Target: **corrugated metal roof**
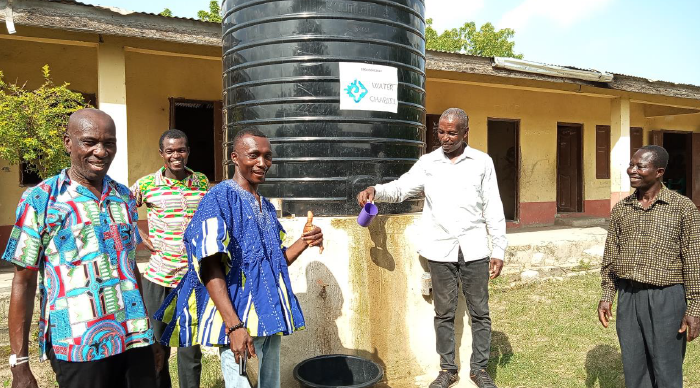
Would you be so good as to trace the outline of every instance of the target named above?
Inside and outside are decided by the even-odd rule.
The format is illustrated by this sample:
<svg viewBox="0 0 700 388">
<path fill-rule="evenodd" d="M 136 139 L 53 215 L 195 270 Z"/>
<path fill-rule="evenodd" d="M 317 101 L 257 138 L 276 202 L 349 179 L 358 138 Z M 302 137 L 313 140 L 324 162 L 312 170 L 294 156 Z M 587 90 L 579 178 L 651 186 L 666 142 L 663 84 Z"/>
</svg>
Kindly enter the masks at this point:
<svg viewBox="0 0 700 388">
<path fill-rule="evenodd" d="M 209 24 L 220 24 L 215 22 L 204 21 L 196 18 L 191 18 L 175 16 L 164 16 L 154 13 L 145 12 L 133 11 L 111 6 L 107 6 L 88 4 L 73 0 L 42 0 L 42 1 L 76 5 L 104 9 L 123 15 L 136 14 L 148 15 L 166 18 L 186 20 L 194 21 Z"/>
<path fill-rule="evenodd" d="M 651 83 L 656 83 L 658 82 L 670 85 L 687 86 L 695 88 L 700 87 L 700 85 L 696 85 L 687 83 L 677 83 L 669 81 L 651 79 L 622 73 L 619 73 L 607 71 L 606 72 L 614 75 L 615 76 L 619 76 L 641 80 Z M 493 63 L 495 57 L 488 57 L 457 52 L 453 52 L 442 50 L 434 50 L 426 50 L 426 52 L 441 53 L 448 54 L 452 54 L 465 57 L 474 57 L 488 59 Z M 545 65 L 556 66 L 577 70 L 592 71 L 603 71 L 599 69 L 584 68 L 573 66 L 555 64 L 540 62 Z"/>
</svg>

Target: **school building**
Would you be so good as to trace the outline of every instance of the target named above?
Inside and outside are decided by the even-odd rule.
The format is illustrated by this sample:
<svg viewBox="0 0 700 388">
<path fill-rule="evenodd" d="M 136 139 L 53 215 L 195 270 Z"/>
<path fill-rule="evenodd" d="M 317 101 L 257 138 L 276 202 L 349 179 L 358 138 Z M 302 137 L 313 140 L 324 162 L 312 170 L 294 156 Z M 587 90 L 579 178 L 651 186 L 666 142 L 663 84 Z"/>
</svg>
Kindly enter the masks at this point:
<svg viewBox="0 0 700 388">
<path fill-rule="evenodd" d="M 676 84 L 630 76 L 542 65 L 536 70 L 502 64 L 499 59 L 430 51 L 426 52 L 426 150 L 436 147 L 435 129 L 441 112 L 450 107 L 463 108 L 470 117 L 469 145 L 489 153 L 495 162 L 501 194 L 510 228 L 554 223 L 559 219 L 575 217 L 607 217 L 612 206 L 631 191 L 626 173 L 631 153 L 645 144 L 662 144 L 671 155 L 666 175 L 667 186 L 688 196 L 700 207 L 700 86 Z M 219 24 L 85 5 L 74 1 L 0 0 L 0 68 L 7 82 L 25 83 L 30 89 L 41 84 L 41 66 L 49 64 L 54 83 L 70 82 L 70 89 L 81 92 L 114 118 L 118 135 L 118 153 L 109 175 L 128 185 L 162 166 L 157 150 L 159 135 L 173 126 L 189 134 L 192 151 L 189 167 L 207 174 L 214 183 L 224 179 L 222 140 L 222 89 L 221 28 Z M 316 332 L 316 351 L 299 351 L 305 356 L 326 352 L 364 348 L 368 357 L 382 358 L 389 377 L 399 380 L 408 366 L 431 373 L 436 364 L 430 333 L 432 311 L 420 297 L 404 305 L 404 295 L 415 286 L 389 277 L 422 272 L 419 266 L 401 258 L 415 256 L 412 245 L 391 238 L 415 231 L 416 221 L 411 217 L 386 220 L 386 226 L 399 231 L 380 242 L 375 236 L 360 248 L 369 255 L 383 244 L 386 255 L 374 262 L 383 285 L 394 279 L 391 287 L 377 295 L 366 273 L 372 262 L 357 265 L 356 252 L 333 264 L 333 245 L 315 261 L 295 270 L 293 280 L 306 290 L 306 302 L 326 311 L 326 315 L 310 311 L 310 321 L 326 325 L 338 322 L 338 329 Z M 0 161 L 0 176 L 4 176 L 0 194 L 0 244 L 4 249 L 20 194 L 37 179 L 16 166 Z M 373 319 L 406 333 L 406 344 L 374 329 L 355 329 L 358 314 L 362 325 Z M 351 221 L 320 221 L 324 226 L 350 228 Z M 378 303 L 385 300 L 382 308 L 363 305 L 361 295 Z M 361 231 L 352 231 L 334 241 L 352 241 Z M 417 318 L 426 321 L 422 333 L 414 332 Z M 412 356 L 393 359 L 397 346 Z M 318 348 L 328 336 L 342 341 Z M 323 287 L 323 298 L 310 294 L 313 287 Z M 283 373 L 290 375 L 293 364 L 284 364 Z M 360 345 L 363 332 L 373 340 Z M 16 31 L 8 33 L 9 20 Z"/>
</svg>

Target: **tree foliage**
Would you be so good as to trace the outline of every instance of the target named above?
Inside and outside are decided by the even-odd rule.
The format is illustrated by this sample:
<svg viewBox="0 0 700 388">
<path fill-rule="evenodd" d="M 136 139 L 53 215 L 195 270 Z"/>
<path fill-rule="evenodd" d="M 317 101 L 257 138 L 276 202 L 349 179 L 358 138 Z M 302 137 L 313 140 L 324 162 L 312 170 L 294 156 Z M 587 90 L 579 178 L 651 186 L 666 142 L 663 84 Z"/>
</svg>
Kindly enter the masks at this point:
<svg viewBox="0 0 700 388">
<path fill-rule="evenodd" d="M 54 85 L 50 77 L 49 66 L 45 65 L 42 69 L 44 81 L 40 87 L 34 90 L 26 90 L 24 85 L 6 84 L 3 79 L 3 74 L 0 70 L 0 158 L 15 165 L 25 161 L 28 169 L 35 172 L 43 179 L 56 174 L 62 169 L 70 165 L 70 161 L 64 150 L 63 139 L 69 116 L 75 111 L 89 106 L 81 94 L 68 89 L 69 83 L 58 86 Z"/>
<path fill-rule="evenodd" d="M 172 12 L 169 8 L 165 8 L 161 13 L 159 13 L 160 16 L 171 17 L 173 17 L 173 13 Z"/>
<path fill-rule="evenodd" d="M 489 57 L 510 57 L 522 59 L 523 55 L 513 53 L 515 42 L 511 41 L 516 33 L 513 29 L 507 28 L 496 30 L 494 26 L 490 23 L 485 23 L 477 30 L 476 26 L 474 22 L 468 22 L 458 29 L 456 28 L 446 30 L 439 34 L 432 26 L 433 19 L 426 19 L 427 24 L 425 33 L 427 49 L 452 52 L 460 52 L 468 54 Z"/>
<path fill-rule="evenodd" d="M 220 11 L 220 7 L 218 1 L 212 0 L 209 5 L 209 12 L 202 10 L 198 11 L 197 15 L 200 20 L 204 21 L 220 23 L 222 21 Z"/>
</svg>

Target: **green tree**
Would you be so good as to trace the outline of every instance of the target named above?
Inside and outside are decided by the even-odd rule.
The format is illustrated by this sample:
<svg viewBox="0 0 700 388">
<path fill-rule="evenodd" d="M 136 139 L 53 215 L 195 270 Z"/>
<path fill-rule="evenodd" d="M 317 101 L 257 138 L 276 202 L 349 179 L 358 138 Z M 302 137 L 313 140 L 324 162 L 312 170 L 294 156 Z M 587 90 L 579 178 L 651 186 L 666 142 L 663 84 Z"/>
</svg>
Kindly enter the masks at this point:
<svg viewBox="0 0 700 388">
<path fill-rule="evenodd" d="M 202 10 L 198 11 L 197 15 L 200 20 L 204 21 L 220 23 L 222 21 L 221 17 L 219 3 L 215 0 L 211 0 L 209 6 L 209 12 Z"/>
<path fill-rule="evenodd" d="M 42 68 L 44 81 L 40 87 L 34 90 L 26 90 L 24 85 L 6 84 L 3 79 L 3 74 L 0 70 L 0 157 L 13 165 L 23 162 L 27 163 L 27 168 L 35 172 L 43 179 L 56 174 L 63 168 L 69 166 L 70 162 L 63 145 L 63 138 L 69 116 L 75 111 L 89 106 L 81 94 L 68 90 L 68 83 L 58 86 L 54 85 L 50 77 L 49 67 L 46 65 Z"/>
<path fill-rule="evenodd" d="M 516 33 L 513 29 L 507 28 L 496 30 L 494 26 L 490 23 L 485 23 L 477 30 L 476 26 L 474 22 L 467 22 L 462 27 L 446 30 L 439 34 L 432 26 L 433 19 L 426 19 L 427 24 L 425 33 L 427 49 L 452 52 L 460 52 L 468 54 L 489 57 L 511 57 L 521 59 L 524 55 L 513 53 L 515 42 L 511 41 Z"/>
<path fill-rule="evenodd" d="M 161 13 L 159 13 L 160 16 L 173 17 L 173 13 L 172 12 L 169 8 L 165 8 Z"/>
</svg>

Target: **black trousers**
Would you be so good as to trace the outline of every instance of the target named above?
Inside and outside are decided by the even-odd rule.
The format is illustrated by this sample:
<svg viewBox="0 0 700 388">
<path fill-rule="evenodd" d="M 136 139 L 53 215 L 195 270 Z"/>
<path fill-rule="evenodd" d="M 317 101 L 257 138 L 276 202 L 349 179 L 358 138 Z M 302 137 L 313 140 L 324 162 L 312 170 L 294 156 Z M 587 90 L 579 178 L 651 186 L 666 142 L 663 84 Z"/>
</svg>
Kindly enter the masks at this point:
<svg viewBox="0 0 700 388">
<path fill-rule="evenodd" d="M 491 322 L 488 303 L 489 298 L 488 289 L 490 259 L 486 258 L 475 261 L 465 262 L 460 250 L 457 262 L 442 262 L 428 261 L 432 282 L 435 313 L 434 324 L 436 335 L 436 349 L 440 357 L 440 365 L 442 369 L 458 371 L 455 361 L 455 339 L 454 320 L 458 301 L 459 285 L 460 279 L 472 323 L 471 327 L 472 335 L 472 353 L 470 361 L 471 370 L 485 369 L 488 364 L 491 341 Z"/>
<path fill-rule="evenodd" d="M 200 346 L 193 346 L 191 347 L 181 347 L 177 348 L 178 381 L 180 388 L 199 388 L 200 384 L 202 354 Z M 169 292 L 175 289 L 162 286 L 143 278 L 142 282 L 144 297 L 144 301 L 156 341 L 159 341 L 163 334 L 166 324 L 152 318 L 154 314 L 161 306 Z M 165 358 L 162 369 L 157 372 L 155 388 L 170 388 L 172 384 L 170 376 L 168 359 L 171 352 L 171 347 L 161 345 L 159 342 L 153 346 L 158 346 Z"/>
<path fill-rule="evenodd" d="M 686 348 L 686 334 L 678 333 L 686 308 L 686 299 L 683 285 L 679 284 L 666 287 L 654 287 L 622 279 L 619 287 L 616 327 L 621 347 L 622 359 L 626 386 L 637 388 L 681 388 L 683 384 L 682 366 Z"/>
<path fill-rule="evenodd" d="M 52 368 L 56 375 L 56 379 L 60 388 L 151 388 L 155 386 L 155 366 L 152 346 L 133 348 L 120 354 L 96 361 L 80 362 L 73 362 L 58 360 L 55 355 L 53 348 L 49 347 L 48 355 Z"/>
</svg>

